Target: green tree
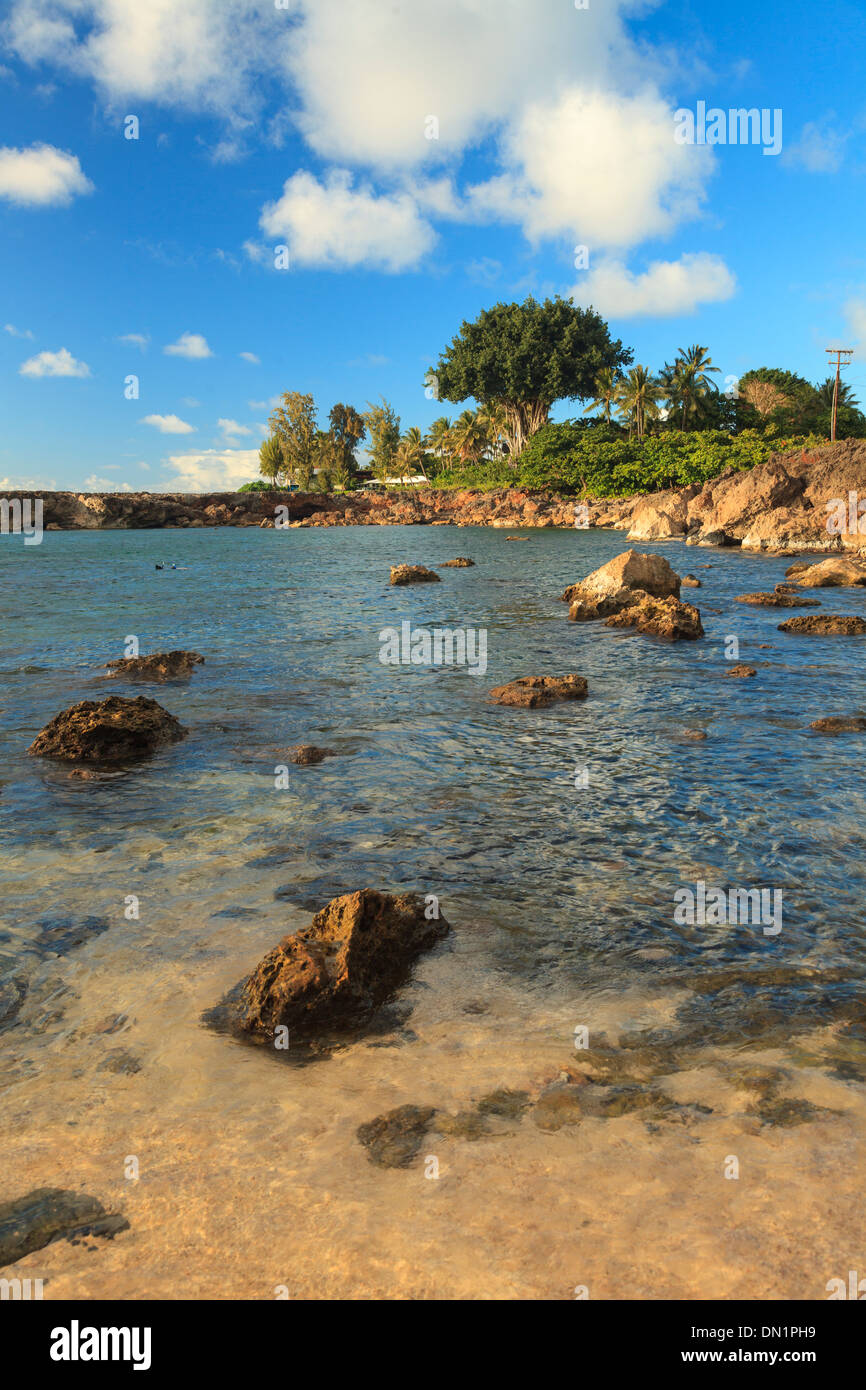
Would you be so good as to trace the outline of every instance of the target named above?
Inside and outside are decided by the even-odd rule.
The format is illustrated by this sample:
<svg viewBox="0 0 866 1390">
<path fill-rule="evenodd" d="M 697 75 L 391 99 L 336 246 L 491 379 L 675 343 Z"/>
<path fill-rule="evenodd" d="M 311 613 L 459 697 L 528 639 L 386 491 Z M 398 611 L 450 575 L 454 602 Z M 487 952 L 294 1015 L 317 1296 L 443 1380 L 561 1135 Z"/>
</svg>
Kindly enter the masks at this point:
<svg viewBox="0 0 866 1390">
<path fill-rule="evenodd" d="M 616 397 L 617 403 L 622 414 L 626 416 L 635 429 L 639 440 L 643 438 L 647 421 L 658 418 L 659 411 L 658 400 L 661 389 L 660 384 L 652 375 L 649 368 L 639 364 L 633 368 L 620 382 Z"/>
<path fill-rule="evenodd" d="M 425 480 L 429 482 L 426 466 L 426 457 L 425 442 L 418 427 L 412 426 L 403 436 L 400 447 L 407 470 L 406 476 L 414 476 L 419 472 L 424 476 Z"/>
<path fill-rule="evenodd" d="M 596 378 L 604 367 L 615 369 L 632 362 L 632 353 L 618 340 L 612 340 L 606 322 L 591 309 L 578 308 L 570 301 L 559 297 L 539 303 L 531 297 L 522 304 L 497 304 L 484 312 L 473 322 L 465 322 L 433 370 L 440 399 L 460 402 L 472 398 L 482 406 L 497 404 L 505 411 L 507 452 L 516 457 L 529 439 L 546 421 L 553 404 L 560 399 L 587 399 L 593 395 Z"/>
<path fill-rule="evenodd" d="M 611 424 L 611 413 L 616 401 L 620 385 L 621 377 L 614 368 L 605 367 L 598 374 L 594 383 L 594 397 L 585 409 L 583 414 L 600 413 L 607 424 Z"/>
<path fill-rule="evenodd" d="M 383 481 L 394 472 L 397 451 L 401 436 L 400 419 L 385 398 L 381 397 L 381 405 L 374 405 L 368 401 L 368 408 L 363 418 L 370 435 L 370 459 L 374 475 Z"/>
<path fill-rule="evenodd" d="M 259 451 L 259 461 L 261 477 L 268 480 L 275 487 L 281 479 L 285 470 L 285 463 L 280 438 L 274 433 L 261 444 Z"/>
<path fill-rule="evenodd" d="M 363 416 L 352 406 L 339 403 L 333 406 L 329 415 L 330 433 L 336 448 L 338 459 L 336 474 L 336 481 L 345 488 L 349 488 L 357 480 L 359 468 L 356 452 L 358 445 L 366 436 L 366 427 Z"/>
<path fill-rule="evenodd" d="M 681 431 L 686 429 L 689 418 L 700 414 L 702 405 L 714 387 L 708 374 L 721 371 L 713 365 L 707 348 L 697 343 L 685 349 L 680 348 L 672 368 L 666 365 L 662 377 L 667 402 L 670 410 L 679 414 Z"/>
<path fill-rule="evenodd" d="M 452 423 L 449 417 L 443 416 L 438 418 L 432 423 L 424 440 L 425 447 L 434 457 L 439 467 L 447 467 L 451 465 L 455 452 L 452 434 Z"/>
<path fill-rule="evenodd" d="M 466 409 L 455 421 L 451 431 L 456 454 L 462 462 L 476 463 L 484 456 L 489 440 L 487 428 L 477 412 Z"/>
<path fill-rule="evenodd" d="M 308 488 L 314 476 L 319 446 L 317 437 L 316 410 L 313 395 L 296 392 L 285 392 L 269 419 L 269 425 L 279 439 L 285 464 L 285 470 L 292 482 L 302 489 Z"/>
</svg>

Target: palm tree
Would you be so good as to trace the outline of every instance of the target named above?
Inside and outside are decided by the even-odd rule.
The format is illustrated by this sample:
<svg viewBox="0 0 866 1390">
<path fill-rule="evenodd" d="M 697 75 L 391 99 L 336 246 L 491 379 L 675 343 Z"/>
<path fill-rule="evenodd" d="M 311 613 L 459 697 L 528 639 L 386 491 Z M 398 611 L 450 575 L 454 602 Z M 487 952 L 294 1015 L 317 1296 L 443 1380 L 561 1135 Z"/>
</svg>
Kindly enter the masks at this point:
<svg viewBox="0 0 866 1390">
<path fill-rule="evenodd" d="M 487 429 L 479 420 L 477 412 L 467 409 L 457 419 L 452 428 L 452 436 L 456 453 L 462 461 L 478 462 L 483 455 L 488 442 Z"/>
<path fill-rule="evenodd" d="M 584 414 L 589 414 L 595 412 L 601 412 L 607 424 L 611 424 L 611 411 L 616 401 L 621 379 L 615 369 L 606 366 L 598 373 L 594 385 L 596 396 L 584 410 Z"/>
<path fill-rule="evenodd" d="M 493 456 L 498 457 L 508 452 L 508 425 L 506 412 L 501 404 L 497 402 L 490 402 L 481 406 L 477 413 L 476 418 L 479 425 L 486 433 L 489 447 Z"/>
<path fill-rule="evenodd" d="M 666 381 L 668 397 L 672 404 L 681 409 L 681 430 L 685 430 L 687 416 L 696 413 L 713 384 L 707 373 L 721 371 L 713 365 L 706 347 L 696 344 L 680 350 L 672 369 L 666 367 L 666 372 L 671 374 Z"/>
<path fill-rule="evenodd" d="M 817 387 L 818 400 L 821 406 L 826 409 L 832 409 L 835 383 L 835 377 L 830 376 Z M 859 403 L 853 392 L 852 385 L 840 380 L 838 391 L 837 406 L 856 409 Z"/>
<path fill-rule="evenodd" d="M 425 466 L 425 453 L 424 440 L 418 427 L 413 427 L 407 430 L 402 439 L 398 452 L 398 456 L 402 453 L 402 461 L 408 465 L 408 474 L 412 474 L 419 468 L 425 479 L 429 484 L 429 480 Z"/>
<path fill-rule="evenodd" d="M 659 413 L 658 400 L 661 390 L 660 384 L 651 374 L 649 368 L 639 364 L 630 370 L 628 374 L 619 384 L 616 399 L 621 413 L 629 418 L 630 423 L 636 428 L 639 439 L 643 437 L 647 420 L 657 418 Z"/>
<path fill-rule="evenodd" d="M 425 448 L 434 454 L 440 460 L 444 458 L 450 462 L 454 451 L 452 433 L 452 422 L 448 417 L 444 416 L 438 418 L 432 423 L 424 440 Z"/>
</svg>

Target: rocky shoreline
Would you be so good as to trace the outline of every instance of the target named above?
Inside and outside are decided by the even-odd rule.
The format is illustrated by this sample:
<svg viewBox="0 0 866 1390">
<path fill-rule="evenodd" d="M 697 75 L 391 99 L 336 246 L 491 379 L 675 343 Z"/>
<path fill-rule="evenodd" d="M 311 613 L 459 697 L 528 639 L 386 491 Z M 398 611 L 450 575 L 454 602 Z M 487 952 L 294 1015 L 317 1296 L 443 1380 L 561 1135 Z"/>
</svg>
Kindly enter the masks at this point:
<svg viewBox="0 0 866 1390">
<path fill-rule="evenodd" d="M 424 489 L 416 492 L 337 494 L 273 492 L 184 494 L 43 492 L 43 524 L 46 530 L 195 528 L 225 526 L 272 527 L 279 507 L 278 522 L 291 527 L 377 525 L 479 525 L 503 528 L 590 526 L 626 531 L 629 541 L 681 540 L 696 545 L 726 545 L 779 554 L 845 550 L 866 553 L 866 517 L 858 518 L 857 503 L 839 535 L 828 529 L 834 506 L 843 504 L 847 519 L 853 496 L 866 499 L 866 441 L 852 439 L 818 449 L 775 455 L 749 472 L 725 471 L 706 483 L 660 492 L 583 502 L 545 490 L 506 488 L 489 491 Z M 5 497 L 24 499 L 32 494 L 10 492 Z"/>
</svg>

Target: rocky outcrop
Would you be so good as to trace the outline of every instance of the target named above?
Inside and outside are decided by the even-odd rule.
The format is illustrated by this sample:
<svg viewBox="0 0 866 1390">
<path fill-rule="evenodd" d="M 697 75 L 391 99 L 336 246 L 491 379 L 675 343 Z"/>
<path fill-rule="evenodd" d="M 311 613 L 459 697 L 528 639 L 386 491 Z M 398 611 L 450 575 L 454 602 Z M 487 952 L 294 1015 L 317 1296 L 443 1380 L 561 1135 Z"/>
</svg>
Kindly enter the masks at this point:
<svg viewBox="0 0 866 1390">
<path fill-rule="evenodd" d="M 177 719 L 156 702 L 141 696 L 133 699 L 111 696 L 99 702 L 85 701 L 57 714 L 40 733 L 27 751 L 33 755 L 75 763 L 110 766 L 117 766 L 142 759 L 161 747 L 181 740 L 187 733 Z"/>
<path fill-rule="evenodd" d="M 672 596 L 659 598 L 636 591 L 633 602 L 605 619 L 606 627 L 633 627 L 642 634 L 660 637 L 666 640 L 696 640 L 704 635 L 699 609 Z"/>
<path fill-rule="evenodd" d="M 404 586 L 418 583 L 441 582 L 440 577 L 433 571 L 423 566 L 402 564 L 391 567 L 390 576 L 390 585 Z"/>
<path fill-rule="evenodd" d="M 679 579 L 682 587 L 701 587 L 701 581 L 695 576 L 691 574 L 686 574 Z"/>
<path fill-rule="evenodd" d="M 313 918 L 312 926 L 286 938 L 264 958 L 241 989 L 238 1023 L 245 1032 L 270 1039 L 279 1025 L 305 1038 L 327 1031 L 357 1028 L 370 1020 L 372 1013 L 408 981 L 416 957 L 439 942 L 450 930 L 443 917 L 429 919 L 424 900 L 410 894 L 395 897 L 372 888 L 335 898 Z"/>
<path fill-rule="evenodd" d="M 866 620 L 854 615 L 823 614 L 821 615 L 806 615 L 792 618 L 779 625 L 779 630 L 788 633 L 816 635 L 861 635 L 866 632 Z"/>
<path fill-rule="evenodd" d="M 545 489 L 503 488 L 484 492 L 433 488 L 339 494 L 287 492 L 220 493 L 203 495 L 130 493 L 112 494 L 42 493 L 46 529 L 113 529 L 222 526 L 289 527 L 366 525 L 481 525 L 499 528 L 588 526 L 622 529 L 635 541 L 682 539 L 697 545 L 735 545 L 777 553 L 808 551 L 866 553 L 866 535 L 858 530 L 863 518 L 839 535 L 832 529 L 842 501 L 853 493 L 866 498 L 866 440 L 847 440 L 814 448 L 777 454 L 750 471 L 727 469 L 705 483 L 632 497 L 593 499 L 580 503 Z M 16 491 L 5 496 L 23 500 L 32 494 Z"/>
<path fill-rule="evenodd" d="M 680 580 L 664 557 L 628 550 L 594 571 L 584 579 L 566 588 L 561 598 L 571 605 L 569 617 L 576 621 L 592 620 L 610 615 L 631 604 L 636 592 L 660 598 L 672 596 L 678 599 L 680 594 Z"/>
<path fill-rule="evenodd" d="M 542 708 L 560 700 L 586 699 L 588 692 L 588 685 L 586 679 L 574 674 L 561 677 L 536 676 L 520 678 L 491 690 L 489 698 L 496 704 L 524 708 Z"/>
<path fill-rule="evenodd" d="M 204 658 L 193 651 L 174 650 L 169 652 L 156 653 L 144 656 L 114 660 L 107 663 L 105 668 L 111 677 L 120 677 L 151 682 L 157 682 L 189 678 L 195 666 L 204 663 Z"/>
<path fill-rule="evenodd" d="M 838 555 L 812 565 L 799 564 L 791 567 L 786 573 L 788 577 L 795 578 L 798 585 L 802 587 L 851 587 L 866 584 L 866 560 L 854 556 Z"/>
<path fill-rule="evenodd" d="M 756 676 L 756 668 L 746 664 L 741 663 L 733 666 L 726 672 L 727 678 L 748 678 Z"/>
<path fill-rule="evenodd" d="M 446 568 L 453 567 L 463 568 L 475 566 L 475 561 L 467 557 L 458 557 L 454 559 L 443 563 L 442 567 Z"/>
<path fill-rule="evenodd" d="M 335 750 L 311 745 L 297 745 L 290 749 L 288 755 L 289 762 L 301 766 L 308 766 L 318 764 L 328 757 L 336 756 Z"/>
</svg>

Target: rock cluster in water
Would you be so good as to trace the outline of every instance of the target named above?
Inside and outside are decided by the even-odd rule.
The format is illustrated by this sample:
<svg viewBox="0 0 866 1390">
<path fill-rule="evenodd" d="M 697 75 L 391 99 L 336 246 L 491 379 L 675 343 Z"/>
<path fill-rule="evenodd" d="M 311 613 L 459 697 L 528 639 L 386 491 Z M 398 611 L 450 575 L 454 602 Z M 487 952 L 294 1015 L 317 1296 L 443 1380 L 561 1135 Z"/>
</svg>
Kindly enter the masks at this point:
<svg viewBox="0 0 866 1390">
<path fill-rule="evenodd" d="M 188 732 L 177 719 L 156 702 L 143 696 L 132 698 L 111 696 L 101 701 L 83 701 L 57 714 L 39 734 L 28 750 L 30 754 L 68 762 L 114 766 L 143 759 L 161 747 L 181 740 Z"/>
<path fill-rule="evenodd" d="M 150 681 L 162 681 L 188 678 L 196 665 L 204 664 L 204 657 L 192 651 L 174 650 L 169 652 L 161 652 L 143 656 L 113 660 L 107 663 L 105 668 L 112 677 L 120 677 Z"/>
<path fill-rule="evenodd" d="M 561 598 L 569 604 L 569 619 L 579 622 L 603 619 L 610 627 L 633 627 L 639 632 L 672 640 L 700 638 L 703 634 L 699 609 L 680 600 L 680 579 L 664 557 L 629 550 L 599 568 L 581 581 L 568 587 Z"/>
<path fill-rule="evenodd" d="M 585 699 L 588 693 L 588 684 L 585 678 L 575 674 L 570 674 L 560 677 L 536 676 L 519 678 L 490 691 L 490 699 L 496 704 L 528 708 L 542 708 L 560 700 Z"/>
</svg>

